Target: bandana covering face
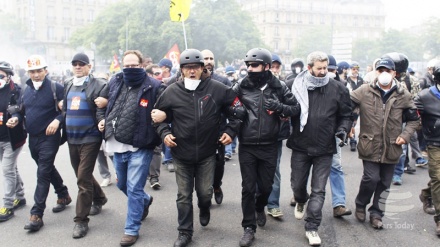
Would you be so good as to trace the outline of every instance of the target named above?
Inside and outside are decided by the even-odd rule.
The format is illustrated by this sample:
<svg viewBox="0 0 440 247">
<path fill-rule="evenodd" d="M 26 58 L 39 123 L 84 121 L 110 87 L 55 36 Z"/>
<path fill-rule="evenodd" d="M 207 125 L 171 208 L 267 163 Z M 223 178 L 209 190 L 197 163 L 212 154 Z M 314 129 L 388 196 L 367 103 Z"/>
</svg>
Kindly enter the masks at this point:
<svg viewBox="0 0 440 247">
<path fill-rule="evenodd" d="M 124 81 L 125 85 L 129 87 L 133 87 L 141 84 L 145 79 L 147 75 L 146 74 L 145 70 L 142 68 L 125 68 L 123 69 Z"/>
<path fill-rule="evenodd" d="M 300 123 L 300 132 L 302 132 L 304 128 L 307 123 L 309 106 L 308 90 L 314 90 L 317 88 L 322 87 L 328 84 L 329 80 L 329 74 L 327 73 L 325 77 L 318 77 L 312 76 L 308 70 L 303 71 L 296 77 L 292 86 L 292 92 L 300 104 L 301 108 Z"/>
</svg>

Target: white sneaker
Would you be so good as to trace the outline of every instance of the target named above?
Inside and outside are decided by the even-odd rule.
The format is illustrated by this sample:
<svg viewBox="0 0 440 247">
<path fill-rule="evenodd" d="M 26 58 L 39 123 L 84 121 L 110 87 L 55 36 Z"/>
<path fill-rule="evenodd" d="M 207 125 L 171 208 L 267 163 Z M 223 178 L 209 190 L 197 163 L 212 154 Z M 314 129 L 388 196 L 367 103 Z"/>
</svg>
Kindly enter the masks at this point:
<svg viewBox="0 0 440 247">
<path fill-rule="evenodd" d="M 306 205 L 308 204 L 304 203 L 298 203 L 297 201 L 295 208 L 294 214 L 296 219 L 300 220 L 303 219 L 305 211 L 306 211 Z"/>
<path fill-rule="evenodd" d="M 107 178 L 103 179 L 103 180 L 100 185 L 102 187 L 106 187 L 112 184 L 111 179 L 112 178 Z"/>
<path fill-rule="evenodd" d="M 306 231 L 306 237 L 307 237 L 309 241 L 309 245 L 314 246 L 321 245 L 321 240 L 317 232 L 318 231 Z"/>
</svg>

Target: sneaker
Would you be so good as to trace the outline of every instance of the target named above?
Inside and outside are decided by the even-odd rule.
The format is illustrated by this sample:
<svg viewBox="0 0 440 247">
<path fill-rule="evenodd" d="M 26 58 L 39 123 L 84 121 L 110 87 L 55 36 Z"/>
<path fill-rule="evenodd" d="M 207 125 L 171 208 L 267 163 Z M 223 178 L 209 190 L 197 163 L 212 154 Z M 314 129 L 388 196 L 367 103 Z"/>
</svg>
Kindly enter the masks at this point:
<svg viewBox="0 0 440 247">
<path fill-rule="evenodd" d="M 167 170 L 170 172 L 174 172 L 175 170 L 174 165 L 172 163 L 168 163 L 167 166 Z"/>
<path fill-rule="evenodd" d="M 63 211 L 66 207 L 68 205 L 72 202 L 70 195 L 69 195 L 65 198 L 63 198 L 57 199 L 56 206 L 53 207 L 52 210 L 55 214 L 56 213 Z"/>
<path fill-rule="evenodd" d="M 290 204 L 291 206 L 295 207 L 296 205 L 296 201 L 294 197 L 294 195 L 291 199 Z"/>
<path fill-rule="evenodd" d="M 188 245 L 191 241 L 192 238 L 191 235 L 181 232 L 180 231 L 177 240 L 175 241 L 173 246 L 176 247 L 184 247 Z"/>
<path fill-rule="evenodd" d="M 219 189 L 214 189 L 214 198 L 217 204 L 221 204 L 223 199 L 223 193 L 221 188 L 217 188 Z"/>
<path fill-rule="evenodd" d="M 275 218 L 281 218 L 283 215 L 282 210 L 281 212 L 280 208 L 270 208 L 270 209 L 268 208 L 267 214 L 270 215 Z"/>
<path fill-rule="evenodd" d="M 375 229 L 383 229 L 383 226 L 382 219 L 378 217 L 371 217 L 370 215 L 370 225 Z"/>
<path fill-rule="evenodd" d="M 411 165 L 406 165 L 404 168 L 404 172 L 410 174 L 412 174 L 416 172 L 416 169 L 410 166 Z"/>
<path fill-rule="evenodd" d="M 1 208 L 0 209 L 0 222 L 2 222 L 6 221 L 10 219 L 14 216 L 14 209 L 3 207 Z"/>
<path fill-rule="evenodd" d="M 153 177 L 155 178 L 151 178 L 150 181 L 151 186 L 149 186 L 155 190 L 158 190 L 161 186 L 157 177 Z"/>
<path fill-rule="evenodd" d="M 13 209 L 16 210 L 21 208 L 25 206 L 26 204 L 26 199 L 24 198 L 22 199 L 15 199 L 13 202 Z"/>
<path fill-rule="evenodd" d="M 355 214 L 356 219 L 361 222 L 365 222 L 366 218 L 366 213 L 365 208 L 360 208 L 356 207 Z"/>
<path fill-rule="evenodd" d="M 75 225 L 73 231 L 72 237 L 75 239 L 81 238 L 85 236 L 86 236 L 87 233 L 89 228 L 88 227 L 88 223 L 86 222 L 82 222 L 78 223 L 75 223 Z"/>
<path fill-rule="evenodd" d="M 41 217 L 37 215 L 31 215 L 29 222 L 24 226 L 25 231 L 26 230 L 35 231 L 41 230 L 39 229 L 44 226 L 44 223 Z"/>
<path fill-rule="evenodd" d="M 259 227 L 263 227 L 266 223 L 266 215 L 264 211 L 264 210 L 260 212 L 257 212 L 256 210 L 256 220 L 257 224 Z"/>
<path fill-rule="evenodd" d="M 424 166 L 428 164 L 428 160 L 424 159 L 426 158 L 420 157 L 416 159 L 415 167 L 416 165 L 416 167 L 420 167 Z"/>
<path fill-rule="evenodd" d="M 110 177 L 108 178 L 103 179 L 103 180 L 100 185 L 102 187 L 106 187 L 112 184 L 111 178 Z"/>
<path fill-rule="evenodd" d="M 321 245 L 321 240 L 317 232 L 318 231 L 306 231 L 306 236 L 309 241 L 309 245 L 314 246 Z"/>
<path fill-rule="evenodd" d="M 348 210 L 345 206 L 338 206 L 334 208 L 333 209 L 333 216 L 336 217 L 340 217 L 350 215 L 352 214 L 352 212 L 349 208 Z"/>
<path fill-rule="evenodd" d="M 401 177 L 397 176 L 393 176 L 393 177 L 392 181 L 393 185 L 402 185 L 402 181 Z"/>
<path fill-rule="evenodd" d="M 244 229 L 244 233 L 240 240 L 239 245 L 239 246 L 243 247 L 247 247 L 251 246 L 253 241 L 255 237 L 254 236 L 255 232 L 251 227 L 247 227 Z"/>
<path fill-rule="evenodd" d="M 431 215 L 435 215 L 435 209 L 432 202 L 432 198 L 430 197 L 426 197 L 421 194 L 420 193 L 419 198 L 423 204 L 423 208 L 424 212 Z"/>
<path fill-rule="evenodd" d="M 153 198 L 150 194 L 150 199 L 147 205 L 144 206 L 144 209 L 143 214 L 141 220 L 141 221 L 145 219 L 148 216 L 149 212 L 149 208 L 153 202 Z"/>
<path fill-rule="evenodd" d="M 131 246 L 135 244 L 139 236 L 137 235 L 130 235 L 124 234 L 122 238 L 121 237 L 120 246 Z"/>
<path fill-rule="evenodd" d="M 225 154 L 225 160 L 227 161 L 231 160 L 232 156 L 231 154 Z"/>
<path fill-rule="evenodd" d="M 303 219 L 306 208 L 306 203 L 296 203 L 294 214 L 296 219 L 300 220 Z"/>
</svg>

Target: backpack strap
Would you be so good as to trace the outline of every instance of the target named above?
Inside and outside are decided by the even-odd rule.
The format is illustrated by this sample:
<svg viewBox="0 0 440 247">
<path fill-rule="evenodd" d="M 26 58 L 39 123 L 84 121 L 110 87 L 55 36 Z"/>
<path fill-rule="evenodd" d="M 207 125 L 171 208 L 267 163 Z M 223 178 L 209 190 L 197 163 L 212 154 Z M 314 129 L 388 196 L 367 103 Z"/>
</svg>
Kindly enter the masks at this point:
<svg viewBox="0 0 440 247">
<path fill-rule="evenodd" d="M 51 88 L 53 95 L 55 105 L 55 109 L 58 113 L 60 110 L 58 108 L 58 104 L 56 94 L 56 82 L 51 81 Z"/>
</svg>

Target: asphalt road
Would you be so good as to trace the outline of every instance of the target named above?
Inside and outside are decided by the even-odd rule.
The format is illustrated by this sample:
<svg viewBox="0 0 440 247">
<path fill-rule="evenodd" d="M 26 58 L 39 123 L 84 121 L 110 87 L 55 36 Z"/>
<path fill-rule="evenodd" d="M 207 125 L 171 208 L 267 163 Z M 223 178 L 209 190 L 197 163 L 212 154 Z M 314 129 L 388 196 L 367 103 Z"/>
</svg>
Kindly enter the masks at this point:
<svg viewBox="0 0 440 247">
<path fill-rule="evenodd" d="M 109 200 L 100 215 L 91 217 L 88 235 L 81 239 L 72 239 L 73 221 L 77 191 L 76 180 L 69 161 L 67 145 L 61 147 L 56 160 L 56 165 L 70 191 L 73 201 L 64 212 L 53 214 L 51 208 L 55 205 L 56 197 L 52 188 L 47 201 L 47 207 L 44 217 L 45 226 L 38 232 L 30 233 L 22 229 L 29 217 L 36 181 L 36 166 L 30 155 L 26 144 L 19 158 L 19 169 L 25 184 L 27 206 L 16 211 L 14 217 L 8 221 L 0 223 L 0 246 L 60 246 L 64 247 L 79 246 L 119 246 L 120 239 L 123 235 L 127 204 L 126 197 L 114 184 L 104 189 Z M 334 218 L 332 214 L 330 185 L 327 186 L 327 193 L 323 211 L 323 219 L 319 232 L 323 246 L 438 246 L 440 240 L 435 234 L 435 226 L 433 217 L 424 213 L 418 198 L 421 188 L 425 187 L 429 179 L 427 168 L 418 168 L 415 175 L 403 175 L 403 186 L 393 186 L 387 205 L 388 214 L 383 218 L 385 230 L 373 230 L 368 223 L 359 223 L 353 215 L 340 219 Z M 241 227 L 241 179 L 237 154 L 227 164 L 222 188 L 225 194 L 223 203 L 219 205 L 213 204 L 211 211 L 211 221 L 207 227 L 201 227 L 198 221 L 198 209 L 195 207 L 195 230 L 191 247 L 237 246 L 243 231 Z M 177 220 L 175 175 L 162 167 L 162 173 L 160 177 L 161 189 L 157 191 L 151 190 L 148 182 L 145 190 L 154 196 L 154 202 L 150 208 L 149 216 L 143 223 L 138 241 L 135 246 L 172 246 L 177 236 Z M 281 221 L 269 217 L 266 226 L 258 228 L 253 246 L 309 246 L 305 236 L 304 221 L 295 219 L 293 209 L 289 204 L 292 193 L 290 187 L 290 149 L 284 148 L 281 166 L 282 179 L 280 204 L 284 215 Z M 347 206 L 354 210 L 354 201 L 362 174 L 362 164 L 355 152 L 350 152 L 349 147 L 344 147 L 342 155 L 342 162 L 346 176 Z M 99 183 L 102 179 L 95 168 L 95 176 Z M 194 193 L 194 206 L 197 199 Z M 3 195 L 3 185 L 0 190 Z"/>
</svg>

